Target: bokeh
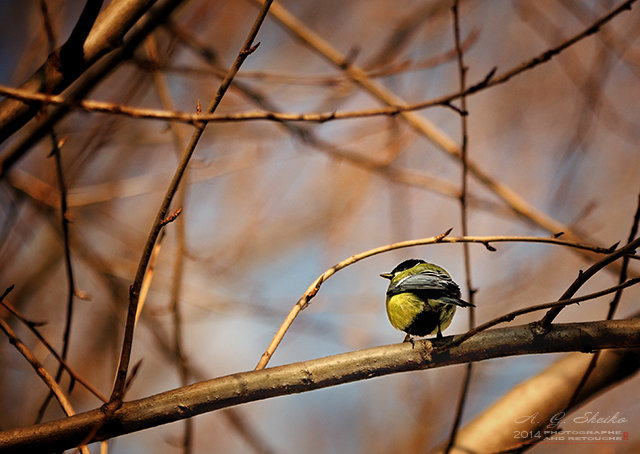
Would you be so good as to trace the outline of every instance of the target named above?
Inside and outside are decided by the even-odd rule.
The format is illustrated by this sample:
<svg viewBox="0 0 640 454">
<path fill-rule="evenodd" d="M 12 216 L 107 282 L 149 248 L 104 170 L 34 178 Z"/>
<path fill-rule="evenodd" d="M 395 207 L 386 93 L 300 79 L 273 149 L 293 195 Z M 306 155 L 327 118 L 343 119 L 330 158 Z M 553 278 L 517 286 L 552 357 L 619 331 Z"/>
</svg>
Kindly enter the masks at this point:
<svg viewBox="0 0 640 454">
<path fill-rule="evenodd" d="M 178 219 L 167 225 L 135 337 L 132 363 L 142 361 L 125 399 L 142 397 L 200 380 L 253 369 L 283 319 L 309 285 L 326 269 L 355 253 L 394 242 L 437 235 L 453 227 L 452 235 L 461 236 L 462 162 L 398 114 L 316 122 L 259 120 L 209 123 L 171 210 L 183 209 Z M 468 158 L 490 179 L 588 243 L 607 246 L 627 240 L 640 190 L 640 55 L 638 51 L 640 13 L 638 5 L 541 65 L 467 97 Z M 75 371 L 108 397 L 120 353 L 128 295 L 154 217 L 193 129 L 192 125 L 75 109 L 56 125 L 67 192 L 69 241 L 75 292 L 68 361 Z M 396 375 L 249 404 L 193 419 L 193 452 L 361 453 L 424 452 L 446 441 L 455 413 L 465 366 Z M 331 45 L 371 80 L 410 105 L 460 91 L 451 1 L 279 1 L 306 29 Z M 191 112 L 210 103 L 258 13 L 256 2 L 190 0 L 91 92 L 87 98 L 130 106 Z M 49 139 L 42 139 L 0 182 L 0 290 L 16 285 L 6 300 L 30 320 L 47 323 L 38 329 L 57 349 L 61 348 L 69 289 L 61 224 L 59 182 Z M 377 276 L 407 258 L 422 258 L 445 267 L 468 296 L 462 245 L 440 244 L 392 251 L 360 261 L 331 277 L 287 333 L 269 365 L 277 365 L 401 341 L 405 335 L 389 326 L 383 304 L 387 282 Z M 259 47 L 248 57 L 216 114 L 261 111 L 321 113 L 369 110 L 386 106 L 341 69 L 270 17 L 258 34 Z M 462 1 L 458 13 L 467 87 L 480 82 L 495 68 L 497 76 L 574 37 L 620 3 L 611 1 Z M 496 252 L 474 243 L 469 248 L 477 323 L 515 309 L 555 300 L 593 260 L 562 246 L 516 242 L 495 244 Z M 1 2 L 0 7 L 0 85 L 18 87 L 46 60 L 49 45 L 39 2 Z M 0 341 L 0 429 L 32 425 L 49 390 L 8 341 Z M 468 234 L 550 236 L 556 233 L 510 207 L 491 185 L 469 172 L 467 192 Z M 462 423 L 469 421 L 516 384 L 541 371 L 563 355 L 537 355 L 486 361 L 475 366 Z M 108 452 L 182 452 L 183 421 L 111 440 Z M 627 432 L 640 420 L 635 377 L 578 410 L 628 416 Z M 415 113 L 458 147 L 462 140 L 461 117 L 452 107 L 436 106 Z M 79 1 L 47 0 L 58 47 L 68 36 L 84 4 Z M 610 297 L 564 309 L 559 321 L 596 321 L 606 316 Z M 58 363 L 17 319 L 4 310 L 0 314 L 53 374 Z M 102 403 L 77 383 L 70 396 L 76 412 L 95 408 Z M 640 434 L 631 432 L 632 443 L 618 446 L 576 445 L 572 452 L 634 452 Z M 638 288 L 627 289 L 615 318 L 627 317 L 637 311 Z M 618 273 L 601 272 L 584 287 L 584 293 L 616 285 Z M 468 312 L 460 310 L 445 335 L 468 330 Z M 0 145 L 6 151 L 30 131 L 30 123 Z M 64 417 L 54 401 L 44 411 L 43 421 Z M 533 452 L 564 452 L 565 446 L 544 444 Z M 513 322 L 523 323 L 540 317 L 534 313 Z"/>
</svg>

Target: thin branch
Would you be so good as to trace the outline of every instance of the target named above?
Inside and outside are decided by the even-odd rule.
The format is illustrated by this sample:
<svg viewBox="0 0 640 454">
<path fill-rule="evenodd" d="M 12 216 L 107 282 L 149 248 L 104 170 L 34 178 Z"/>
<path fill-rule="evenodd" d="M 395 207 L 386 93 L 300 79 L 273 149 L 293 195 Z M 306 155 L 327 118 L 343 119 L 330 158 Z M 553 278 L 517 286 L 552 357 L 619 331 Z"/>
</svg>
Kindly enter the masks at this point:
<svg viewBox="0 0 640 454">
<path fill-rule="evenodd" d="M 53 53 L 55 49 L 56 35 L 49 11 L 48 5 L 46 0 L 39 0 L 43 22 L 43 26 L 47 37 L 47 41 L 49 46 L 49 54 Z M 45 90 L 48 92 L 50 90 Z"/>
<path fill-rule="evenodd" d="M 127 116 L 133 118 L 176 122 L 197 125 L 204 121 L 212 123 L 225 123 L 262 120 L 280 122 L 302 122 L 323 123 L 336 120 L 356 119 L 383 116 L 395 116 L 400 113 L 440 106 L 454 109 L 449 100 L 433 103 L 429 101 L 410 105 L 367 109 L 351 111 L 339 111 L 312 113 L 308 113 L 269 111 L 253 111 L 219 114 L 196 114 L 173 110 L 144 108 L 125 105 L 117 103 L 83 99 L 77 99 L 73 100 L 60 95 L 52 95 L 40 92 L 34 92 L 0 85 L 0 94 L 29 103 L 63 106 L 69 109 L 79 109 L 90 112 Z M 465 113 L 464 109 L 458 112 Z"/>
<path fill-rule="evenodd" d="M 343 75 L 327 74 L 319 74 L 311 75 L 296 73 L 259 70 L 245 70 L 237 75 L 237 79 L 252 79 L 268 83 L 277 83 L 291 85 L 311 85 L 315 87 L 322 86 L 328 87 L 342 85 L 351 81 Z M 455 48 L 422 60 L 406 60 L 389 64 L 388 60 L 384 60 L 386 66 L 376 69 L 372 69 L 376 64 L 367 64 L 367 74 L 373 78 L 378 78 L 420 70 L 433 68 L 456 58 Z M 170 65 L 138 58 L 132 59 L 140 68 L 177 74 L 209 77 L 214 76 L 222 78 L 226 73 L 215 65 L 211 68 L 204 68 L 187 65 L 175 64 Z M 166 27 L 168 31 L 189 47 L 191 47 L 200 55 L 206 54 L 205 59 L 217 59 L 217 52 L 210 50 L 209 46 L 196 38 L 189 31 L 170 20 Z M 477 42 L 480 32 L 479 28 L 473 28 L 461 44 L 464 50 L 468 49 Z"/>
<path fill-rule="evenodd" d="M 67 201 L 67 189 L 65 180 L 61 155 L 61 148 L 66 139 L 58 140 L 55 131 L 52 127 L 49 133 L 52 144 L 52 149 L 50 156 L 54 156 L 55 165 L 60 197 L 60 219 L 64 253 L 65 271 L 67 278 L 67 295 L 65 325 L 63 333 L 61 360 L 66 361 L 69 347 L 72 322 L 74 297 L 76 292 L 71 257 Z M 81 36 L 81 23 L 88 20 L 92 24 L 98 12 L 85 3 L 85 7 L 70 37 L 64 45 L 69 49 L 77 45 L 81 47 L 86 36 Z M 47 34 L 49 48 L 52 53 L 55 48 L 55 34 L 45 1 L 41 5 L 44 23 Z M 46 410 L 54 394 L 51 392 L 46 396 L 37 413 L 36 422 L 40 422 L 44 416 Z M 56 383 L 60 383 L 64 369 L 63 365 L 59 362 L 55 377 Z M 48 94 L 52 89 L 52 82 L 45 80 L 45 88 Z M 73 389 L 74 381 L 72 377 L 69 386 L 69 393 Z M 46 113 L 47 107 L 43 106 L 40 113 Z M 98 2 L 99 11 L 102 2 Z M 74 63 L 68 60 L 69 65 Z M 82 42 L 77 43 L 78 39 Z"/>
<path fill-rule="evenodd" d="M 594 371 L 601 352 L 596 352 L 592 357 L 581 380 L 577 386 L 567 406 L 567 409 L 573 407 L 577 401 L 582 390 L 593 371 Z M 628 238 L 627 244 L 631 242 L 637 235 L 640 222 L 640 192 L 637 198 L 637 206 Z M 614 298 L 610 303 L 608 312 L 606 318 L 608 320 L 612 320 L 614 316 L 622 296 L 622 288 L 616 291 Z M 629 256 L 624 256 L 619 279 L 619 284 L 624 283 L 627 279 L 627 272 L 630 259 Z"/>
<path fill-rule="evenodd" d="M 479 333 L 499 324 L 512 321 L 517 317 L 523 315 L 538 311 L 554 308 L 563 308 L 569 305 L 578 304 L 582 302 L 592 300 L 613 293 L 618 292 L 625 288 L 636 285 L 640 283 L 640 278 L 634 278 L 621 283 L 617 285 L 604 290 L 588 294 L 583 296 L 555 301 L 532 306 L 510 312 L 480 325 L 459 336 L 455 337 L 451 345 L 459 345 Z"/>
<path fill-rule="evenodd" d="M 0 329 L 7 335 L 9 342 L 15 346 L 18 351 L 28 362 L 50 390 L 57 400 L 67 416 L 74 416 L 75 412 L 69 401 L 57 381 L 53 378 L 30 350 L 21 340 L 6 322 L 0 318 Z M 85 445 L 81 445 L 79 450 L 84 454 L 90 454 L 89 448 Z M 0 298 L 0 302 L 4 305 L 4 299 L 13 287 L 9 287 Z"/>
<path fill-rule="evenodd" d="M 156 264 L 165 234 L 165 230 L 162 229 L 152 251 L 145 274 L 142 281 L 134 324 L 137 325 L 140 316 L 142 312 L 155 271 Z"/>
<path fill-rule="evenodd" d="M 324 122 L 337 119 L 400 114 L 415 128 L 449 154 L 459 157 L 460 151 L 452 140 L 425 119 L 411 115 L 413 111 L 435 106 L 453 107 L 451 102 L 462 97 L 505 82 L 517 75 L 542 64 L 572 45 L 594 33 L 601 27 L 623 11 L 629 9 L 636 0 L 629 0 L 608 14 L 604 16 L 580 33 L 525 63 L 495 77 L 495 69 L 465 91 L 444 96 L 417 104 L 409 105 L 373 81 L 361 70 L 353 66 L 343 68 L 350 76 L 377 97 L 390 105 L 386 108 L 342 113 L 335 112 L 316 114 L 291 114 L 272 112 L 255 112 L 226 115 L 219 117 L 212 115 L 199 120 L 214 121 L 244 121 L 257 119 L 279 121 L 305 121 Z M 517 212 L 530 218 L 539 225 L 550 231 L 571 231 L 566 227 L 532 207 L 523 199 L 507 187 L 496 182 L 474 163 L 469 162 L 469 169 L 476 177 L 502 198 Z M 303 26 L 281 7 L 275 17 L 292 31 L 312 45 L 335 64 L 342 67 L 346 58 Z M 89 105 L 99 111 L 114 113 L 123 113 L 140 118 L 151 118 L 180 121 L 196 125 L 199 119 L 189 114 L 136 108 L 92 101 Z M 26 100 L 31 97 L 43 101 L 59 103 L 60 111 L 45 121 L 47 126 L 53 124 L 65 115 L 72 106 L 81 105 L 85 92 L 64 100 L 58 97 L 46 97 L 46 95 L 35 95 L 4 87 L 2 93 Z M 32 135 L 9 151 L 6 156 L 0 163 L 0 177 L 4 176 L 10 167 L 38 140 L 40 127 Z M 263 0 L 253 0 L 261 4 Z"/>
<path fill-rule="evenodd" d="M 173 341 L 172 346 L 172 358 L 178 370 L 181 385 L 186 386 L 190 379 L 190 374 L 185 353 L 183 334 L 182 308 L 180 302 L 184 278 L 184 266 L 186 246 L 186 231 L 184 214 L 177 219 L 175 227 L 177 245 L 174 254 L 174 265 L 171 289 L 170 310 L 172 314 Z M 159 70 L 153 69 L 152 73 L 156 90 L 164 109 L 173 109 L 174 105 L 167 80 Z M 182 441 L 182 453 L 187 454 L 193 452 L 194 427 L 192 418 L 185 419 Z M 148 58 L 156 63 L 153 68 L 158 67 L 159 60 L 157 42 L 152 34 L 145 42 L 145 48 Z M 172 122 L 170 128 L 175 151 L 177 156 L 184 147 L 184 141 L 180 129 Z M 188 168 L 183 178 L 183 183 L 179 188 L 177 196 L 177 204 L 181 207 L 185 206 L 190 173 Z"/>
<path fill-rule="evenodd" d="M 534 58 L 503 73 L 498 76 L 490 78 L 484 87 L 482 82 L 470 87 L 466 94 L 473 93 L 487 87 L 498 85 L 508 81 L 513 77 L 547 62 L 565 50 L 583 39 L 588 37 L 596 33 L 606 24 L 623 12 L 631 10 L 631 7 L 637 0 L 627 0 L 612 10 L 607 14 L 599 18 L 580 32 L 566 40 L 557 46 L 549 49 Z"/>
<path fill-rule="evenodd" d="M 288 330 L 299 313 L 308 306 L 317 293 L 324 282 L 334 274 L 344 268 L 365 258 L 391 250 L 411 245 L 424 244 L 432 244 L 440 241 L 450 233 L 451 229 L 440 235 L 410 242 L 396 243 L 392 245 L 384 246 L 356 254 L 340 262 L 327 270 L 312 283 L 296 303 L 283 322 L 269 345 L 261 357 L 255 369 L 256 370 L 264 369 Z"/>
<path fill-rule="evenodd" d="M 52 154 L 55 159 L 55 164 L 59 187 L 60 197 L 60 219 L 64 245 L 65 259 L 65 266 L 67 274 L 68 288 L 69 293 L 67 301 L 68 303 L 67 325 L 64 338 L 66 344 L 68 343 L 70 322 L 72 309 L 73 296 L 75 292 L 75 287 L 71 257 L 69 234 L 69 217 L 67 201 L 67 188 L 65 180 L 61 154 L 61 147 L 64 143 L 65 139 L 59 141 L 54 131 L 51 131 L 52 149 Z M 65 357 L 67 348 L 63 347 L 63 357 Z"/>
<path fill-rule="evenodd" d="M 14 345 L 19 352 L 28 362 L 50 390 L 58 401 L 65 413 L 69 416 L 76 414 L 59 384 L 56 381 L 48 372 L 34 355 L 4 320 L 0 319 L 0 328 L 7 336 L 10 343 Z"/>
<path fill-rule="evenodd" d="M 58 353 L 40 332 L 37 328 L 38 323 L 32 321 L 27 319 L 11 305 L 4 301 L 0 297 L 0 304 L 26 326 L 64 368 L 74 380 L 84 387 L 91 393 L 103 402 L 107 402 L 107 398 L 88 382 L 76 373 Z"/>
<path fill-rule="evenodd" d="M 155 243 L 162 228 L 162 223 L 166 219 L 169 208 L 195 149 L 206 126 L 206 122 L 197 127 L 182 157 L 156 216 L 141 257 L 133 284 L 131 286 L 129 294 L 129 306 L 121 355 L 115 382 L 110 400 L 110 410 L 117 408 L 121 405 L 125 387 L 133 340 L 133 334 L 135 326 L 135 319 L 142 283 Z M 272 2 L 267 0 L 261 9 L 243 45 L 227 75 L 221 84 L 214 99 L 207 108 L 207 113 L 214 113 L 228 89 L 234 77 L 247 57 L 256 49 L 257 45 L 253 45 L 254 40 L 264 20 Z"/>
<path fill-rule="evenodd" d="M 595 263 L 585 271 L 580 273 L 576 279 L 563 294 L 559 299 L 570 299 L 580 287 L 595 274 L 603 268 L 621 257 L 634 252 L 640 245 L 640 238 L 637 239 L 618 249 Z M 550 328 L 553 321 L 561 311 L 563 307 L 558 307 L 550 310 L 538 323 L 539 329 L 544 332 Z"/>
<path fill-rule="evenodd" d="M 480 243 L 490 250 L 496 250 L 490 244 L 496 242 L 532 242 L 547 243 L 588 250 L 595 252 L 604 253 L 610 252 L 610 249 L 589 246 L 553 238 L 521 237 L 448 237 L 451 229 L 437 236 L 405 241 L 379 247 L 354 255 L 340 262 L 327 270 L 322 274 L 310 285 L 302 296 L 293 307 L 279 328 L 271 342 L 261 357 L 255 369 L 264 369 L 286 333 L 299 313 L 307 306 L 319 290 L 323 282 L 338 271 L 365 258 L 393 250 L 415 246 L 439 243 Z"/>
<path fill-rule="evenodd" d="M 72 322 L 74 307 L 74 299 L 77 292 L 75 284 L 71 255 L 69 232 L 69 216 L 67 202 L 67 188 L 65 180 L 61 152 L 61 147 L 64 143 L 65 139 L 59 140 L 53 128 L 50 132 L 52 147 L 51 155 L 54 157 L 59 188 L 60 198 L 60 218 L 64 252 L 65 269 L 67 280 L 67 295 L 65 325 L 63 335 L 62 343 L 61 359 L 66 361 L 70 344 L 70 339 Z M 49 394 L 40 407 L 36 421 L 40 421 L 44 415 L 52 394 Z M 56 382 L 60 382 L 65 367 L 60 362 L 55 377 Z M 74 381 L 72 377 L 69 389 L 72 390 Z"/>
<path fill-rule="evenodd" d="M 637 237 L 640 223 L 640 192 L 637 197 L 637 204 L 627 242 L 628 245 Z M 611 302 L 607 315 L 607 320 L 613 319 L 619 303 L 622 293 L 619 291 Z M 628 265 L 632 257 L 626 254 L 623 258 L 622 267 L 619 278 L 619 282 L 623 282 L 627 279 Z"/>
<path fill-rule="evenodd" d="M 633 319 L 563 324 L 558 324 L 545 336 L 536 336 L 529 325 L 496 329 L 482 333 L 462 345 L 448 349 L 439 348 L 451 341 L 451 337 L 434 340 L 421 340 L 377 347 L 256 371 L 238 373 L 194 384 L 141 399 L 125 403 L 111 414 L 107 424 L 102 424 L 106 415 L 100 408 L 73 417 L 25 428 L 12 429 L 0 432 L 0 450 L 17 451 L 26 447 L 43 452 L 63 449 L 74 446 L 85 438 L 98 425 L 102 426 L 91 441 L 107 439 L 228 407 L 278 396 L 304 392 L 402 372 L 422 370 L 509 356 L 561 352 L 640 347 L 640 318 Z"/>
<path fill-rule="evenodd" d="M 160 225 L 162 227 L 166 226 L 168 224 L 173 222 L 179 217 L 182 212 L 182 208 L 180 207 L 171 214 L 161 220 Z"/>
<path fill-rule="evenodd" d="M 272 16 L 292 35 L 334 65 L 342 70 L 354 81 L 374 97 L 392 108 L 407 106 L 404 100 L 381 84 L 369 78 L 363 70 L 350 62 L 345 55 L 327 41 L 307 27 L 280 4 L 275 4 L 271 11 Z M 636 0 L 628 0 L 592 24 L 581 32 L 568 39 L 555 48 L 549 49 L 529 61 L 495 77 L 495 68 L 481 81 L 469 87 L 465 92 L 445 96 L 429 102 L 440 104 L 458 99 L 462 96 L 471 94 L 488 87 L 503 83 L 515 76 L 545 62 L 574 44 L 596 32 L 602 26 L 624 11 L 629 9 Z M 567 226 L 534 207 L 526 200 L 506 185 L 491 176 L 471 159 L 467 163 L 469 172 L 491 191 L 499 197 L 516 213 L 525 217 L 551 233 L 565 232 L 568 237 L 580 239 L 579 235 Z M 414 112 L 405 112 L 398 113 L 409 125 L 452 157 L 460 160 L 460 150 L 456 143 L 445 133 L 425 118 Z M 263 0 L 252 0 L 260 5 Z"/>
<path fill-rule="evenodd" d="M 468 155 L 467 100 L 465 94 L 461 99 L 461 112 L 460 116 L 462 140 L 460 145 L 462 169 L 461 175 L 460 214 L 460 220 L 463 237 L 468 235 L 468 213 L 467 204 L 468 182 Z M 466 366 L 461 386 L 455 414 L 445 451 L 448 454 L 454 445 L 466 403 L 474 364 L 470 362 Z M 462 94 L 466 91 L 466 77 L 468 69 L 464 64 L 463 51 L 461 46 L 459 16 L 459 0 L 454 0 L 452 8 L 454 41 L 456 50 L 459 84 L 459 89 Z M 476 291 L 472 283 L 472 273 L 469 243 L 463 243 L 463 254 L 468 300 L 471 305 L 468 312 L 468 327 L 470 331 L 475 325 L 475 312 L 474 297 Z"/>
</svg>

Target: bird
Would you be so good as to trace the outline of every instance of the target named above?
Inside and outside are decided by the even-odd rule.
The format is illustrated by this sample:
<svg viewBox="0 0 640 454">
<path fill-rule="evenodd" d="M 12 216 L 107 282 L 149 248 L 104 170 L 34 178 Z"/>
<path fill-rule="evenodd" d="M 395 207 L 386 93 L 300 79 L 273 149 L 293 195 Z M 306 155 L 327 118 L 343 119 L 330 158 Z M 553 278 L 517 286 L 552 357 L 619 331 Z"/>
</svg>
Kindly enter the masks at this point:
<svg viewBox="0 0 640 454">
<path fill-rule="evenodd" d="M 408 259 L 397 265 L 391 272 L 379 275 L 390 280 L 389 286 L 386 293 L 386 309 L 389 320 L 393 327 L 406 333 L 404 342 L 412 341 L 411 336 L 427 336 L 436 334 L 437 338 L 442 338 L 442 331 L 450 325 L 457 307 L 476 307 L 472 303 L 462 300 L 459 286 L 454 282 L 446 270 L 439 266 L 420 259 Z"/>
</svg>

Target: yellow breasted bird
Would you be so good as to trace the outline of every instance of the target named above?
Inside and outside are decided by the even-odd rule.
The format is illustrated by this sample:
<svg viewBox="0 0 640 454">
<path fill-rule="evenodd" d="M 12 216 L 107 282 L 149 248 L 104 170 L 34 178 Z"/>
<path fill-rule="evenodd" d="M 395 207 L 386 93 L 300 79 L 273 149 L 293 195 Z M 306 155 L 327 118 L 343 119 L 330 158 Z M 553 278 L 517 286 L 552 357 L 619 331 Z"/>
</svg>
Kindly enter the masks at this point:
<svg viewBox="0 0 640 454">
<path fill-rule="evenodd" d="M 437 265 L 429 263 L 419 259 L 410 259 L 402 262 L 389 273 L 384 273 L 379 276 L 391 280 L 386 293 L 386 310 L 390 322 L 395 328 L 407 333 L 405 341 L 410 340 L 411 336 L 424 336 L 435 334 L 442 338 L 442 331 L 450 325 L 457 306 L 464 307 L 470 307 L 475 305 L 460 299 L 461 294 L 458 286 L 444 269 Z"/>
</svg>

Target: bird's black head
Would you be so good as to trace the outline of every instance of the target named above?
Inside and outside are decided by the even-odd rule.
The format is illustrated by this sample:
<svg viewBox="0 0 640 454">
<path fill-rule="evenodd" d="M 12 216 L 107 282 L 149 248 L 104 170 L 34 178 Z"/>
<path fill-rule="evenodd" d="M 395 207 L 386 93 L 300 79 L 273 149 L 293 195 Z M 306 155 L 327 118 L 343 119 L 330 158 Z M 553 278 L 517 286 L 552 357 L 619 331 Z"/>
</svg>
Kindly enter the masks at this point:
<svg viewBox="0 0 640 454">
<path fill-rule="evenodd" d="M 409 259 L 404 261 L 399 264 L 392 270 L 391 274 L 394 274 L 411 268 L 421 263 L 427 263 L 423 260 L 419 259 Z"/>
</svg>

